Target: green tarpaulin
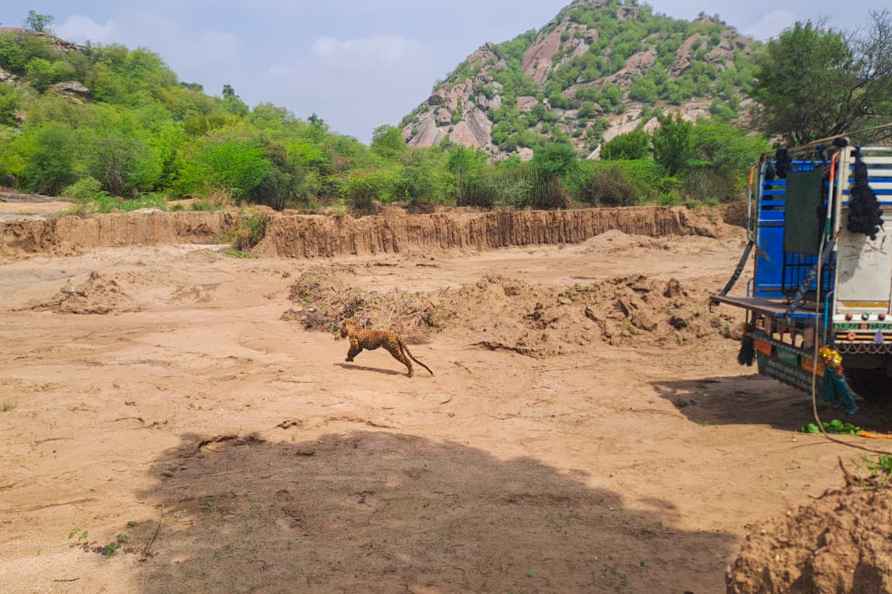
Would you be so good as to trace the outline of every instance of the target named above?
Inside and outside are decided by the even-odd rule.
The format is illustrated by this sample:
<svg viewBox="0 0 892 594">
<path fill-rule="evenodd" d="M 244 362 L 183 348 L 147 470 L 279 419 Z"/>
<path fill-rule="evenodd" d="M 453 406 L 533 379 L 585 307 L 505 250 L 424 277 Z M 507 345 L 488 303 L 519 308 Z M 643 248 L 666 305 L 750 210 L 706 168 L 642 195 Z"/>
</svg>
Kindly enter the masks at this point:
<svg viewBox="0 0 892 594">
<path fill-rule="evenodd" d="M 785 234 L 784 247 L 785 251 L 809 255 L 817 255 L 819 250 L 820 232 L 820 223 L 818 219 L 818 210 L 822 196 L 821 189 L 824 176 L 823 167 L 810 172 L 788 173 L 785 197 Z"/>
</svg>

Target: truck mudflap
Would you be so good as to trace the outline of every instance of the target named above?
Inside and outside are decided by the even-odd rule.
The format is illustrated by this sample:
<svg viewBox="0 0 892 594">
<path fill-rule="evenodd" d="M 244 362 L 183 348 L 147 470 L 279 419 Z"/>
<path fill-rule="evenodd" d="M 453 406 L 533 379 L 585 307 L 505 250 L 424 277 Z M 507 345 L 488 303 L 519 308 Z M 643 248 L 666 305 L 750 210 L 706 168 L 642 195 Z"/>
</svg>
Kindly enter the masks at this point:
<svg viewBox="0 0 892 594">
<path fill-rule="evenodd" d="M 835 407 L 843 409 L 850 416 L 857 412 L 857 395 L 846 379 L 846 373 L 842 365 L 842 355 L 829 347 L 822 348 L 820 359 L 816 363 L 812 353 L 777 341 L 755 332 L 753 337 L 759 373 L 777 380 L 806 394 L 811 394 L 814 380 L 818 397 Z"/>
</svg>

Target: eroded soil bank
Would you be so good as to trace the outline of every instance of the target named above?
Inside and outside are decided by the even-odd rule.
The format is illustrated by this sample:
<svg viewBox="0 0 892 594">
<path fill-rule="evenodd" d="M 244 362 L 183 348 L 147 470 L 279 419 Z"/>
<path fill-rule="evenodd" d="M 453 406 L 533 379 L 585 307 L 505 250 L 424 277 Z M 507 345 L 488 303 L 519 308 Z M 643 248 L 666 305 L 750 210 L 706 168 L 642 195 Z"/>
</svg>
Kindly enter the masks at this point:
<svg viewBox="0 0 892 594">
<path fill-rule="evenodd" d="M 66 216 L 55 218 L 20 220 L 0 224 L 0 256 L 11 257 L 36 254 L 69 255 L 90 248 L 158 245 L 207 242 L 212 241 L 233 225 L 238 218 L 233 213 L 219 212 L 196 212 L 168 213 L 157 211 L 98 215 L 90 217 Z"/>
<path fill-rule="evenodd" d="M 609 209 L 583 209 L 563 211 L 502 211 L 482 212 L 446 210 L 432 214 L 410 215 L 397 208 L 387 209 L 384 214 L 360 218 L 266 212 L 269 219 L 265 238 L 255 250 L 256 255 L 301 258 L 423 252 L 434 250 L 480 250 L 515 246 L 576 244 L 610 230 L 652 237 L 677 236 L 721 236 L 725 231 L 721 210 L 704 209 L 695 211 L 684 208 L 641 207 Z M 67 255 L 91 248 L 222 242 L 226 233 L 239 223 L 238 211 L 214 212 L 161 212 L 155 211 L 80 217 L 38 218 L 0 223 L 0 256 L 11 257 L 38 254 Z"/>
<path fill-rule="evenodd" d="M 638 207 L 609 209 L 580 209 L 561 211 L 506 211 L 480 212 L 449 211 L 425 215 L 408 215 L 398 209 L 389 210 L 382 215 L 362 218 L 288 215 L 276 216 L 270 221 L 264 241 L 257 248 L 258 253 L 268 256 L 305 258 L 323 256 L 364 255 L 386 253 L 409 253 L 416 251 L 462 249 L 479 250 L 536 245 L 576 244 L 610 230 L 617 230 L 630 234 L 654 237 L 695 235 L 717 237 L 725 227 L 718 210 L 693 211 L 685 208 Z"/>
</svg>

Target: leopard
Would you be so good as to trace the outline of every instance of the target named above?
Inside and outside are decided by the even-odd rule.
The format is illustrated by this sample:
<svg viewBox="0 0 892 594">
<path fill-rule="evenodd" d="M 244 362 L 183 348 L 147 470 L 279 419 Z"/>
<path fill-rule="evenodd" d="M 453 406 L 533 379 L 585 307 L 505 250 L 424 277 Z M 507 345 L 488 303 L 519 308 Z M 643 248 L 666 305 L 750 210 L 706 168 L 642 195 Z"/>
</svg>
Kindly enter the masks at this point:
<svg viewBox="0 0 892 594">
<path fill-rule="evenodd" d="M 340 334 L 342 338 L 349 338 L 350 346 L 345 362 L 352 362 L 364 350 L 372 351 L 383 347 L 396 359 L 406 366 L 408 370 L 408 377 L 413 377 L 414 373 L 412 361 L 420 365 L 433 376 L 434 372 L 426 365 L 412 355 L 402 339 L 395 332 L 361 328 L 352 320 L 347 320 L 342 323 Z"/>
</svg>

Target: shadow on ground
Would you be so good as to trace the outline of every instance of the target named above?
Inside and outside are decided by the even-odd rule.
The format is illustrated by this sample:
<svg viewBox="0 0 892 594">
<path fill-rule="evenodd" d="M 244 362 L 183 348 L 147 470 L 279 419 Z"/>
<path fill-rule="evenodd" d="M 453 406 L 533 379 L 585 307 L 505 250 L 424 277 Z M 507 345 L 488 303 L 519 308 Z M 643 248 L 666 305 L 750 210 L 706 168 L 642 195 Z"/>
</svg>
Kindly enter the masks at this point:
<svg viewBox="0 0 892 594">
<path fill-rule="evenodd" d="M 396 376 L 401 375 L 406 376 L 405 372 L 400 372 L 388 369 L 345 363 L 337 363 L 335 365 L 349 371 L 375 373 L 383 375 Z"/>
<path fill-rule="evenodd" d="M 772 379 L 757 375 L 707 378 L 690 380 L 651 382 L 659 396 L 672 402 L 678 410 L 690 420 L 699 424 L 741 424 L 768 425 L 781 430 L 799 431 L 803 425 L 813 421 L 811 397 Z M 860 402 L 860 413 L 850 417 L 842 410 L 819 400 L 819 414 L 826 421 L 838 418 L 877 431 L 892 430 L 892 409 L 886 406 Z"/>
<path fill-rule="evenodd" d="M 318 593 L 589 592 L 723 592 L 723 570 L 734 540 L 727 534 L 678 530 L 678 513 L 667 501 L 644 501 L 645 511 L 627 509 L 618 493 L 586 487 L 579 476 L 563 474 L 532 459 L 500 460 L 483 451 L 454 443 L 436 443 L 422 438 L 382 432 L 359 432 L 300 443 L 274 443 L 252 438 L 211 441 L 194 435 L 183 436 L 181 446 L 168 452 L 151 467 L 157 486 L 141 495 L 161 508 L 161 527 L 152 541 L 158 523 L 152 520 L 129 528 L 132 543 L 141 551 L 151 541 L 150 555 L 139 567 L 138 583 L 144 594 L 213 592 Z"/>
</svg>

